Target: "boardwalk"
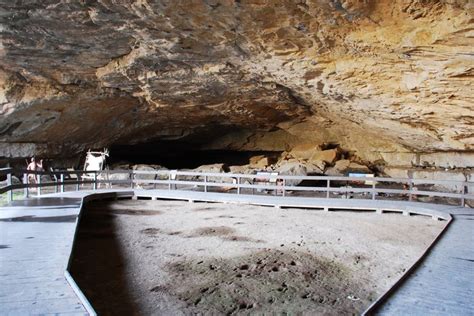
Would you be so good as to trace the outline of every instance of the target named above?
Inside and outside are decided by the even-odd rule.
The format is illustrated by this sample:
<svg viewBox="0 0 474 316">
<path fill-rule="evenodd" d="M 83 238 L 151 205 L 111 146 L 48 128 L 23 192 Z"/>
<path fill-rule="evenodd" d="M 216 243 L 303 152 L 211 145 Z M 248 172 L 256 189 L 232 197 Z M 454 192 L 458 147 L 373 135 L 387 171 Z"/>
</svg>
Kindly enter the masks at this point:
<svg viewBox="0 0 474 316">
<path fill-rule="evenodd" d="M 72 249 L 77 217 L 80 211 L 82 198 L 95 193 L 82 191 L 63 193 L 26 201 L 15 202 L 7 207 L 0 208 L 0 315 L 56 314 L 83 315 L 88 313 L 64 276 Z M 436 219 L 450 220 L 450 213 L 454 215 L 454 219 L 446 232 L 427 257 L 415 271 L 388 299 L 381 302 L 376 312 L 386 315 L 411 314 L 436 314 L 465 315 L 474 314 L 472 299 L 474 292 L 473 253 L 474 213 L 472 209 L 419 203 L 370 200 L 325 199 L 290 197 L 238 195 L 234 194 L 181 191 L 151 190 L 133 190 L 137 198 L 157 198 L 232 203 L 245 203 L 281 207 L 298 207 L 319 208 L 325 210 L 352 209 L 371 209 L 380 212 L 397 210 L 407 215 L 414 213 L 430 216 Z M 120 193 L 131 195 L 131 191 Z M 100 190 L 105 193 L 110 191 Z"/>
<path fill-rule="evenodd" d="M 474 315 L 474 213 L 473 209 L 459 208 L 450 210 L 455 219 L 441 239 L 422 263 L 408 279 L 376 310 L 377 314 L 388 315 Z"/>
<path fill-rule="evenodd" d="M 0 315 L 21 315 L 55 313 L 61 313 L 85 315 L 86 311 L 64 276 L 71 250 L 76 226 L 76 219 L 79 213 L 81 202 L 80 198 L 45 198 L 14 202 L 9 206 L 0 208 Z"/>
</svg>

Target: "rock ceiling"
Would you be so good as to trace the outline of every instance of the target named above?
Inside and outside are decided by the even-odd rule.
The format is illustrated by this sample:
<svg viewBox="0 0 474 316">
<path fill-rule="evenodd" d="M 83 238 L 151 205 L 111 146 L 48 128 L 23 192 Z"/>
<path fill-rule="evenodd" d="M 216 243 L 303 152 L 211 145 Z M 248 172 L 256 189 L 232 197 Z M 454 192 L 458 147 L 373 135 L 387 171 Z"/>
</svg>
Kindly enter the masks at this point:
<svg viewBox="0 0 474 316">
<path fill-rule="evenodd" d="M 167 1 L 55 0 L 36 1 L 2 0 L 0 4 L 0 114 L 0 156 L 19 156 L 42 152 L 51 154 L 79 152 L 83 148 L 195 137 L 203 148 L 282 150 L 303 143 L 337 143 L 369 159 L 376 159 L 384 152 L 474 151 L 474 2 L 469 0 L 434 1 L 424 0 L 171 0 Z"/>
</svg>

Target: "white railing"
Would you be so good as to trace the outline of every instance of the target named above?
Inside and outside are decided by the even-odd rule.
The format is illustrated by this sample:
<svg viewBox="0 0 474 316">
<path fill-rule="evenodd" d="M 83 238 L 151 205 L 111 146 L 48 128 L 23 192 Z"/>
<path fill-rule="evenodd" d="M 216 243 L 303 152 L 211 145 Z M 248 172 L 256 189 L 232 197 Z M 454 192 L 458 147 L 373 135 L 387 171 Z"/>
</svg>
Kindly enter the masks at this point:
<svg viewBox="0 0 474 316">
<path fill-rule="evenodd" d="M 325 198 L 343 198 L 394 199 L 411 201 L 424 196 L 445 199 L 440 202 L 446 202 L 447 199 L 456 200 L 460 205 L 465 206 L 467 200 L 474 200 L 474 194 L 468 192 L 474 189 L 474 182 L 441 180 L 398 178 L 334 176 L 297 176 L 262 174 L 213 173 L 169 170 L 153 171 L 122 170 L 86 171 L 37 171 L 17 170 L 10 168 L 0 169 L 0 176 L 6 176 L 6 185 L 0 188 L 0 193 L 6 193 L 9 202 L 14 199 L 13 191 L 24 189 L 23 196 L 28 197 L 35 189 L 37 195 L 41 195 L 43 188 L 53 188 L 54 192 L 65 192 L 68 187 L 73 186 L 73 190 L 79 190 L 88 184 L 89 188 L 95 190 L 104 185 L 108 187 L 117 186 L 126 186 L 132 188 L 180 190 L 195 190 L 207 192 L 235 192 L 235 194 L 259 194 L 263 192 L 284 196 L 290 194 L 294 196 L 309 196 Z M 23 181 L 19 183 L 12 183 L 12 174 L 22 175 Z M 302 185 L 290 185 L 296 182 L 307 182 Z M 42 181 L 42 176 L 48 176 L 48 181 Z M 32 183 L 28 178 L 36 180 Z M 88 177 L 81 178 L 84 174 Z M 121 175 L 118 180 L 116 175 Z"/>
</svg>

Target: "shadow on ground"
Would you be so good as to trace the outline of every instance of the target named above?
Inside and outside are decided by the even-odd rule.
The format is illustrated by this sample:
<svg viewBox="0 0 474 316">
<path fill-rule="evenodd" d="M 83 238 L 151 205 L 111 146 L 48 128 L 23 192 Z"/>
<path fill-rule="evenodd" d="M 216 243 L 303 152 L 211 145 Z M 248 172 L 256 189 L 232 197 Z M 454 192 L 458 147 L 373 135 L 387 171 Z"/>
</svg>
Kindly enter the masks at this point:
<svg viewBox="0 0 474 316">
<path fill-rule="evenodd" d="M 104 202 L 89 203 L 83 211 L 80 221 L 72 257 L 70 272 L 76 282 L 99 315 L 134 315 L 137 308 L 134 303 L 129 289 L 130 287 L 126 279 L 126 261 L 117 236 L 116 214 L 109 210 Z"/>
</svg>

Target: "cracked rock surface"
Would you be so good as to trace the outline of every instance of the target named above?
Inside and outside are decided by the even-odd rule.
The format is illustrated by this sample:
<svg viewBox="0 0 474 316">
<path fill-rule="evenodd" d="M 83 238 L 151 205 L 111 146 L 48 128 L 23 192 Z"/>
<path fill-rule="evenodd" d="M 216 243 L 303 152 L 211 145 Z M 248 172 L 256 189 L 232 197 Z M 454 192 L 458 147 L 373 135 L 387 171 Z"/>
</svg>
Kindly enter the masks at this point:
<svg viewBox="0 0 474 316">
<path fill-rule="evenodd" d="M 24 157 L 32 154 L 55 155 L 74 154 L 88 148 L 163 140 L 189 139 L 196 147 L 244 150 L 287 150 L 302 144 L 336 143 L 369 161 L 383 160 L 396 166 L 399 153 L 457 152 L 462 154 L 474 151 L 474 95 L 473 90 L 474 62 L 474 3 L 469 0 L 430 1 L 416 0 L 318 0 L 288 1 L 282 0 L 120 1 L 68 1 L 64 0 L 28 1 L 0 1 L 0 156 Z M 461 165 L 468 168 L 472 162 L 468 154 Z"/>
</svg>

